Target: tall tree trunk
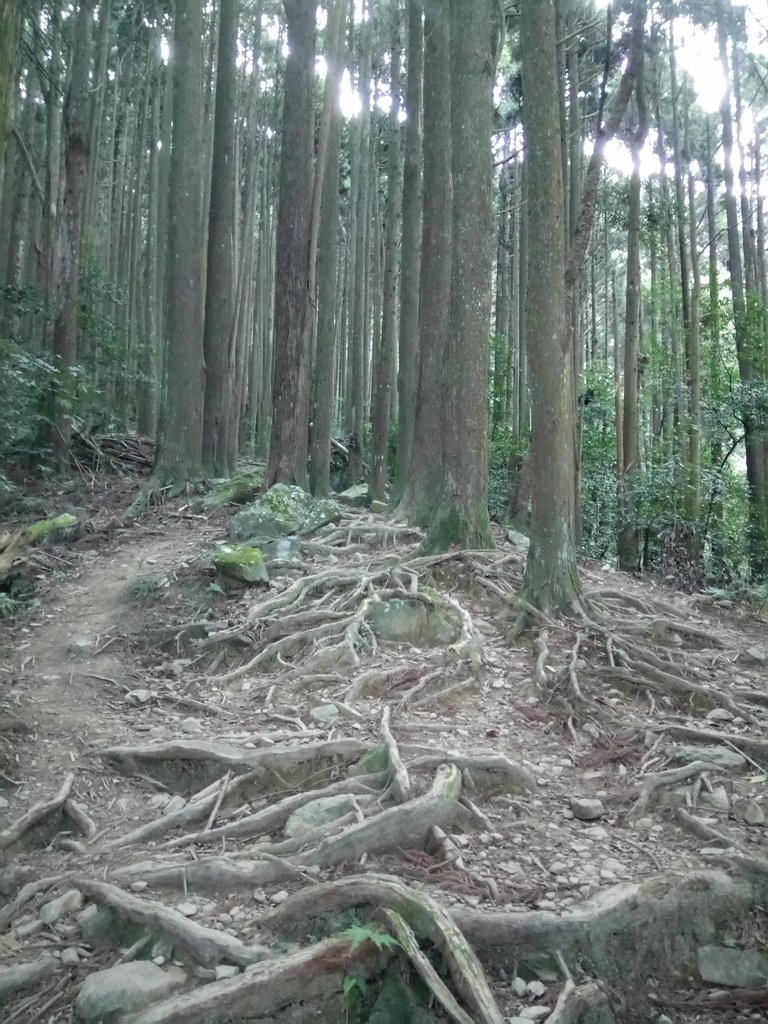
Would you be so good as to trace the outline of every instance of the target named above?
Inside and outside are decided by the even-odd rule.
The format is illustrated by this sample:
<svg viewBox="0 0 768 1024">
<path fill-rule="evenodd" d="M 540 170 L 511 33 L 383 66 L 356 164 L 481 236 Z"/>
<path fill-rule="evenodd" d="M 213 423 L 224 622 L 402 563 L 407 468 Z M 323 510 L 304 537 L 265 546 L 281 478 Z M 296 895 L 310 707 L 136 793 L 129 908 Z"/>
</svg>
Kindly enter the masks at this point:
<svg viewBox="0 0 768 1024">
<path fill-rule="evenodd" d="M 531 466 L 532 494 L 531 542 L 524 578 L 524 597 L 539 609 L 550 612 L 571 611 L 579 601 L 580 588 L 576 559 L 574 494 L 576 434 L 572 353 L 569 349 L 566 318 L 565 239 L 563 188 L 559 132 L 558 82 L 556 60 L 555 15 L 552 0 L 521 0 L 520 12 L 524 123 L 527 149 L 529 254 L 527 304 L 532 420 Z"/>
<path fill-rule="evenodd" d="M 81 0 L 77 15 L 71 79 L 64 106 L 64 119 L 66 139 L 65 162 L 65 185 L 55 257 L 55 272 L 53 352 L 57 372 L 53 396 L 51 444 L 57 464 L 63 470 L 69 467 L 75 381 L 71 372 L 77 358 L 78 302 L 80 271 L 80 245 L 84 209 L 89 148 L 88 135 L 88 89 L 90 62 L 89 56 L 93 0 Z"/>
<path fill-rule="evenodd" d="M 462 0 L 450 0 L 451 110 L 451 162 L 453 180 L 450 325 L 442 381 L 443 486 L 424 541 L 425 550 L 442 551 L 454 545 L 471 548 L 493 547 L 488 510 L 488 411 L 487 406 L 492 270 L 492 158 L 490 140 L 492 121 L 492 90 L 495 71 L 494 38 L 494 5 L 492 0 L 481 0 L 470 7 Z"/>
<path fill-rule="evenodd" d="M 391 97 L 387 143 L 388 160 L 386 221 L 384 247 L 382 322 L 377 375 L 373 378 L 371 420 L 372 436 L 369 493 L 372 500 L 385 501 L 386 494 L 390 415 L 395 367 L 397 336 L 399 233 L 402 206 L 400 112 L 400 11 L 399 0 L 391 0 L 392 36 L 390 93 Z"/>
<path fill-rule="evenodd" d="M 221 0 L 219 14 L 212 171 L 208 229 L 207 273 L 205 295 L 204 349 L 205 367 L 205 389 L 203 435 L 203 470 L 214 477 L 226 477 L 236 468 L 229 461 L 229 433 L 236 430 L 239 413 L 232 387 L 234 371 L 234 309 L 236 274 L 234 245 L 235 237 L 235 164 L 236 70 L 239 0 Z"/>
<path fill-rule="evenodd" d="M 424 0 L 425 23 L 424 102 L 424 129 L 423 133 L 424 181 L 422 252 L 430 254 L 421 269 L 419 304 L 419 378 L 410 471 L 400 508 L 417 525 L 426 525 L 442 488 L 441 396 L 440 385 L 450 318 L 452 219 L 445 214 L 453 205 L 453 180 L 451 170 L 451 68 L 449 0 Z"/>
<path fill-rule="evenodd" d="M 0 57 L 0 201 L 3 194 L 3 175 L 5 164 L 5 152 L 6 142 L 12 125 L 14 95 L 16 86 L 16 75 L 21 17 L 22 0 L 0 0 Z"/>
<path fill-rule="evenodd" d="M 162 407 L 154 476 L 160 481 L 181 487 L 202 475 L 202 439 L 204 384 L 204 366 L 201 312 L 203 228 L 201 202 L 203 180 L 202 97 L 203 73 L 202 44 L 202 0 L 186 0 L 177 4 L 174 29 L 173 114 L 173 136 L 170 171 L 167 328 L 168 342 Z"/>
<path fill-rule="evenodd" d="M 307 486 L 308 425 L 309 417 L 309 347 L 311 320 L 308 269 L 313 172 L 314 98 L 314 47 L 317 0 L 284 0 L 287 23 L 288 56 L 285 70 L 276 260 L 274 364 L 272 382 L 272 425 L 269 462 L 266 477 L 266 486 L 279 482 Z"/>
<path fill-rule="evenodd" d="M 422 123 L 424 52 L 423 0 L 410 0 L 408 7 L 407 79 L 405 101 L 407 116 L 404 156 L 402 218 L 401 274 L 398 377 L 398 425 L 395 476 L 393 484 L 393 501 L 398 503 L 405 490 L 410 470 L 418 384 L 419 337 L 418 333 L 421 260 L 422 181 Z"/>
<path fill-rule="evenodd" d="M 339 193 L 341 118 L 339 95 L 342 74 L 341 59 L 344 40 L 344 3 L 336 0 L 329 23 L 329 46 L 326 56 L 327 69 L 326 88 L 331 96 L 326 164 L 321 201 L 318 240 L 319 265 L 318 272 L 318 314 L 311 439 L 310 483 L 313 494 L 321 496 L 330 491 L 330 445 L 334 404 L 334 373 L 339 322 L 337 300 L 339 243 Z"/>
</svg>

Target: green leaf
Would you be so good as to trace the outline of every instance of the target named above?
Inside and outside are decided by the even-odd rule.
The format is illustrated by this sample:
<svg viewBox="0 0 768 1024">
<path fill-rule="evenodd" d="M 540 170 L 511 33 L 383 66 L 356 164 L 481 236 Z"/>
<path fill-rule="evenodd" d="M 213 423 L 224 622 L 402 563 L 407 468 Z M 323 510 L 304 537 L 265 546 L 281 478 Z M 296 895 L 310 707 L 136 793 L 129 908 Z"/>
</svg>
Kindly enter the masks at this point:
<svg viewBox="0 0 768 1024">
<path fill-rule="evenodd" d="M 211 582 L 207 588 L 209 592 L 224 594 L 223 588 L 216 582 Z"/>
<path fill-rule="evenodd" d="M 357 991 L 363 997 L 366 992 L 366 982 L 364 978 L 356 975 L 347 975 L 343 981 L 343 993 L 345 998 L 349 998 L 353 992 Z"/>
<path fill-rule="evenodd" d="M 343 933 L 346 937 L 350 939 L 351 949 L 354 950 L 368 941 L 372 943 L 379 949 L 399 947 L 400 944 L 397 939 L 387 933 L 368 926 L 353 925 Z"/>
</svg>

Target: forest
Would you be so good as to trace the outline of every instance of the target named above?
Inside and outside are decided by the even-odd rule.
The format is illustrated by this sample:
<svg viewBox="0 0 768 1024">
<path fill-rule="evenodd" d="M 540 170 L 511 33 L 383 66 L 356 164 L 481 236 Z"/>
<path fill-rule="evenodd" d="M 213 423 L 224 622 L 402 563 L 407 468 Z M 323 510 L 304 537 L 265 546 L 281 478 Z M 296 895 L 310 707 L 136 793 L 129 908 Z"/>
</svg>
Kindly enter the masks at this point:
<svg viewBox="0 0 768 1024">
<path fill-rule="evenodd" d="M 724 1024 L 768 1015 L 768 861 L 764 799 L 768 772 L 768 12 L 764 0 L 0 0 L 0 1018 L 10 1022 L 149 1024 L 330 1022 L 500 1024 Z"/>
</svg>

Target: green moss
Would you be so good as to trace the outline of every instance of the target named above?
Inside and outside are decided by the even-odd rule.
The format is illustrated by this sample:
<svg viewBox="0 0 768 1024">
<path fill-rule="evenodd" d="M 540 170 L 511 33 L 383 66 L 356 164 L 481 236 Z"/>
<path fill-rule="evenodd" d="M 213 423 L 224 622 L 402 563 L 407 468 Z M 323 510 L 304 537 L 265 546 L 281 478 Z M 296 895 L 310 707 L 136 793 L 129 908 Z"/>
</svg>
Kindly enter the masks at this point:
<svg viewBox="0 0 768 1024">
<path fill-rule="evenodd" d="M 299 487 L 281 484 L 277 484 L 256 501 L 246 506 L 231 519 L 229 527 L 230 539 L 240 541 L 270 539 L 286 535 L 311 533 L 340 516 L 340 508 L 336 502 L 329 499 L 317 500 Z"/>
<path fill-rule="evenodd" d="M 369 774 L 373 774 L 387 770 L 389 763 L 388 753 L 386 747 L 382 746 L 377 746 L 368 751 L 362 758 L 350 767 L 348 774 L 351 776 L 359 776 Z"/>
<path fill-rule="evenodd" d="M 55 518 L 42 520 L 30 525 L 26 529 L 26 535 L 29 542 L 34 544 L 46 539 L 54 541 L 64 539 L 69 531 L 76 527 L 78 522 L 75 516 L 68 514 L 63 514 Z"/>
<path fill-rule="evenodd" d="M 220 548 L 214 556 L 214 564 L 221 573 L 232 578 L 248 583 L 268 582 L 269 578 L 261 552 L 258 548 L 247 545 L 240 545 L 233 547 L 225 545 Z"/>
<path fill-rule="evenodd" d="M 201 507 L 206 510 L 210 510 L 230 504 L 241 505 L 253 500 L 261 489 L 264 481 L 264 468 L 258 467 L 241 472 L 226 480 L 220 482 L 201 502 Z"/>
</svg>

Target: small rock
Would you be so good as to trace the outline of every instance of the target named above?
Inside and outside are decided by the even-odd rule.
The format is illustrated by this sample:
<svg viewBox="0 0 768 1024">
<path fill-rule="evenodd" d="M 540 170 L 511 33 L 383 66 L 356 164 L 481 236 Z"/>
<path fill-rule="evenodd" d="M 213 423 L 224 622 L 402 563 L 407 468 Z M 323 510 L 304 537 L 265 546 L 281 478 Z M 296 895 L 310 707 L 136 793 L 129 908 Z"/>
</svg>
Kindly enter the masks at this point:
<svg viewBox="0 0 768 1024">
<path fill-rule="evenodd" d="M 168 938 L 164 936 L 156 940 L 153 944 L 151 950 L 151 957 L 153 960 L 160 959 L 164 961 L 170 960 L 173 956 L 174 948 L 172 941 Z"/>
<path fill-rule="evenodd" d="M 180 727 L 181 731 L 190 735 L 198 735 L 203 733 L 203 727 L 200 721 L 193 717 L 188 717 L 181 722 Z"/>
<path fill-rule="evenodd" d="M 732 722 L 734 718 L 734 714 L 725 708 L 718 707 L 709 711 L 706 716 L 707 720 L 715 722 Z"/>
<path fill-rule="evenodd" d="M 274 905 L 279 905 L 289 898 L 289 894 L 286 890 L 282 890 L 275 894 L 271 898 L 271 903 Z"/>
<path fill-rule="evenodd" d="M 528 986 L 525 980 L 518 976 L 513 978 L 510 984 L 511 990 L 518 998 L 524 998 L 528 992 Z"/>
<path fill-rule="evenodd" d="M 45 923 L 39 919 L 31 919 L 13 925 L 13 929 L 17 937 L 21 939 L 30 937 L 42 931 L 45 927 Z"/>
<path fill-rule="evenodd" d="M 136 689 L 125 694 L 124 699 L 125 702 L 133 706 L 140 706 L 149 702 L 152 697 L 151 691 L 147 689 Z"/>
<path fill-rule="evenodd" d="M 388 506 L 387 503 L 381 501 L 375 500 L 370 503 L 369 509 L 373 513 L 385 514 L 388 510 Z"/>
<path fill-rule="evenodd" d="M 574 798 L 570 799 L 570 807 L 574 814 L 579 820 L 588 821 L 594 820 L 602 816 L 604 812 L 604 808 L 602 802 L 596 799 L 582 798 Z"/>
<path fill-rule="evenodd" d="M 585 830 L 584 835 L 595 841 L 603 841 L 608 839 L 609 837 L 608 831 L 604 828 L 600 826 L 593 826 Z"/>
<path fill-rule="evenodd" d="M 135 892 L 145 891 L 149 884 L 145 881 L 139 880 L 131 883 L 130 885 L 130 889 Z"/>
<path fill-rule="evenodd" d="M 549 872 L 554 875 L 559 875 L 563 873 L 568 870 L 568 866 L 565 862 L 557 861 L 552 863 L 549 867 Z"/>
<path fill-rule="evenodd" d="M 756 826 L 765 824 L 765 812 L 759 803 L 754 799 L 749 799 L 740 808 L 742 816 L 746 824 Z"/>
<path fill-rule="evenodd" d="M 163 966 L 167 961 L 167 957 L 160 955 L 152 958 L 152 963 L 158 966 Z"/>
<path fill-rule="evenodd" d="M 599 739 L 601 735 L 601 731 L 599 727 L 596 723 L 587 720 L 581 727 L 582 732 L 591 738 L 595 740 Z"/>
<path fill-rule="evenodd" d="M 626 873 L 625 866 L 615 858 L 606 858 L 603 862 L 603 869 L 610 872 L 615 876 L 620 876 Z"/>
<path fill-rule="evenodd" d="M 528 983 L 527 988 L 528 993 L 535 998 L 540 998 L 546 994 L 546 986 L 540 980 L 535 980 Z"/>
<path fill-rule="evenodd" d="M 67 948 L 61 951 L 61 963 L 67 966 L 76 966 L 81 962 L 76 948 Z"/>
<path fill-rule="evenodd" d="M 703 790 L 699 795 L 699 803 L 704 807 L 713 809 L 722 813 L 728 813 L 730 806 L 730 801 L 727 792 L 723 786 L 715 786 L 711 792 Z"/>
<path fill-rule="evenodd" d="M 9 801 L 4 797 L 0 796 L 0 809 L 5 810 L 3 809 L 7 809 L 10 805 L 9 806 Z"/>
<path fill-rule="evenodd" d="M 534 1021 L 543 1020 L 551 1014 L 551 1007 L 539 1005 L 524 1008 L 520 1013 L 520 1017 L 525 1021 Z"/>
<path fill-rule="evenodd" d="M 90 974 L 85 978 L 76 1001 L 76 1011 L 79 1018 L 88 1024 L 138 1011 L 171 994 L 185 983 L 186 975 L 182 970 L 172 967 L 165 971 L 148 961 L 135 961 Z"/>
<path fill-rule="evenodd" d="M 218 915 L 218 922 L 225 927 L 229 927 L 232 923 L 233 918 L 228 912 L 223 912 Z"/>
<path fill-rule="evenodd" d="M 185 917 L 190 917 L 194 916 L 198 913 L 198 909 L 197 905 L 191 902 L 182 902 L 176 906 L 176 910 Z"/>
<path fill-rule="evenodd" d="M 639 819 L 635 822 L 635 826 L 637 830 L 642 831 L 648 831 L 653 827 L 654 823 L 653 819 L 650 817 L 644 817 Z"/>
<path fill-rule="evenodd" d="M 42 921 L 47 924 L 52 924 L 65 914 L 70 914 L 77 911 L 82 907 L 83 901 L 83 895 L 78 889 L 70 889 L 61 896 L 43 905 L 39 912 L 39 916 Z"/>
<path fill-rule="evenodd" d="M 747 763 L 746 758 L 737 751 L 725 746 L 713 746 L 709 747 L 694 745 L 677 745 L 670 748 L 669 753 L 674 760 L 684 763 L 692 763 L 696 761 L 704 761 L 726 768 L 738 769 L 744 767 Z"/>
<path fill-rule="evenodd" d="M 232 978 L 239 974 L 239 969 L 236 965 L 218 964 L 215 968 L 215 979 L 216 981 Z"/>
<path fill-rule="evenodd" d="M 186 806 L 187 802 L 183 796 L 175 795 L 169 800 L 168 800 L 163 809 L 163 815 L 166 816 L 176 813 L 181 810 Z"/>
<path fill-rule="evenodd" d="M 738 949 L 721 946 L 710 945 L 698 948 L 698 969 L 703 980 L 711 984 L 742 988 L 764 988 L 768 982 L 768 958 L 755 951 Z"/>
<path fill-rule="evenodd" d="M 316 724 L 323 726 L 330 726 L 334 724 L 338 718 L 340 713 L 337 707 L 331 704 L 317 706 L 311 709 L 309 713 L 310 719 Z"/>
</svg>

